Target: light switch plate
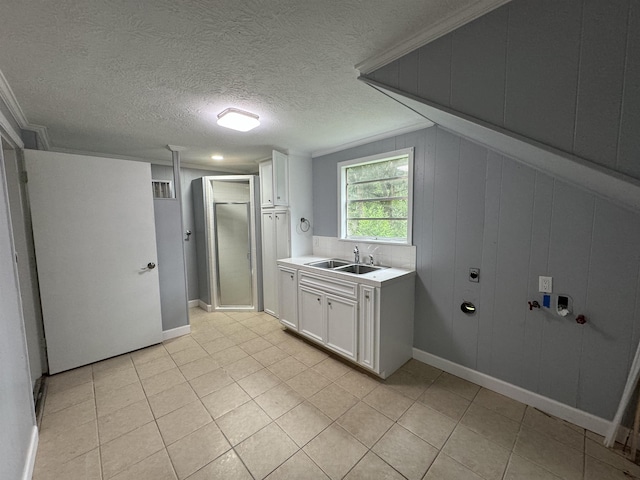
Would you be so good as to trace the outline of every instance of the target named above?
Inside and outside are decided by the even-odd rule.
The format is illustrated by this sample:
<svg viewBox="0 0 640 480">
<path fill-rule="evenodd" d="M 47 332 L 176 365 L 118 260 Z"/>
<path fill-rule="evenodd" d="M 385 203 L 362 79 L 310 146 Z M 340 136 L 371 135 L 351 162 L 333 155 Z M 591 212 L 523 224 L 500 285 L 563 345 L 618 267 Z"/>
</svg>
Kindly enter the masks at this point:
<svg viewBox="0 0 640 480">
<path fill-rule="evenodd" d="M 552 277 L 546 276 L 539 276 L 539 292 L 542 293 L 552 293 Z"/>
</svg>

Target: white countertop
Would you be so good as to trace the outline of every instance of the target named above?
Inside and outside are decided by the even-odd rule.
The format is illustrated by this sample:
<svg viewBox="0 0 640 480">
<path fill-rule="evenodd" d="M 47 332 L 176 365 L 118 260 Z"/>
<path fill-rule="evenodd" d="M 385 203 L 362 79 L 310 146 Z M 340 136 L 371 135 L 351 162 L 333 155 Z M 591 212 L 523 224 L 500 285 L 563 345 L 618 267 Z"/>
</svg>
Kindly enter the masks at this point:
<svg viewBox="0 0 640 480">
<path fill-rule="evenodd" d="M 394 282 L 409 276 L 415 276 L 415 270 L 402 269 L 390 267 L 363 274 L 356 274 L 315 267 L 308 265 L 308 263 L 327 260 L 335 257 L 304 256 L 300 257 L 281 259 L 277 261 L 278 265 L 297 269 L 319 274 L 352 281 L 377 287 Z"/>
</svg>

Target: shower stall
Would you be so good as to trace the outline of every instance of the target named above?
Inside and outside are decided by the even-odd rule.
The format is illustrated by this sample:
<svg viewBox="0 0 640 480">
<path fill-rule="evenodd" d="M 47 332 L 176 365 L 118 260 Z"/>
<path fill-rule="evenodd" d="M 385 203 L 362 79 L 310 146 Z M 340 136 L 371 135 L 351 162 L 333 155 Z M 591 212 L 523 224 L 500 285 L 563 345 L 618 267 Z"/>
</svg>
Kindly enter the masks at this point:
<svg viewBox="0 0 640 480">
<path fill-rule="evenodd" d="M 260 219 L 258 183 L 256 175 L 230 175 L 228 176 L 208 176 L 197 179 L 192 182 L 195 222 L 195 235 L 198 263 L 199 305 L 208 311 L 262 311 L 261 258 Z"/>
</svg>

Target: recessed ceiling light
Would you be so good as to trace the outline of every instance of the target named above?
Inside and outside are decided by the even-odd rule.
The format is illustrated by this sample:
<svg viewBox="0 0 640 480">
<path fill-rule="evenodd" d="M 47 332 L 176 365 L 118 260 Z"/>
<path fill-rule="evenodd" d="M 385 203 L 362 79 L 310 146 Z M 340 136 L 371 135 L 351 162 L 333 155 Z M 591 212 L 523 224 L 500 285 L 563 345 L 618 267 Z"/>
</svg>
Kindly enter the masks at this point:
<svg viewBox="0 0 640 480">
<path fill-rule="evenodd" d="M 221 155 L 212 155 L 211 158 L 213 160 L 222 160 L 225 158 Z"/>
<path fill-rule="evenodd" d="M 218 116 L 217 124 L 221 126 L 243 132 L 248 131 L 260 125 L 259 116 L 251 113 L 234 108 L 228 108 L 221 112 Z"/>
</svg>

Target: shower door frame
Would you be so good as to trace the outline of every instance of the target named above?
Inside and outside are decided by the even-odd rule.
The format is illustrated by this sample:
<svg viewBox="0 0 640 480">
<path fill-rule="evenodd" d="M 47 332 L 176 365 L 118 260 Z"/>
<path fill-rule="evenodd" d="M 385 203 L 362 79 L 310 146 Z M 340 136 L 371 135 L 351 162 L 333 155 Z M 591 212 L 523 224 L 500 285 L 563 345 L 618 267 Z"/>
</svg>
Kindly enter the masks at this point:
<svg viewBox="0 0 640 480">
<path fill-rule="evenodd" d="M 260 269 L 261 257 L 258 247 L 260 239 L 258 230 L 260 226 L 257 222 L 256 207 L 256 198 L 257 190 L 256 175 L 216 175 L 205 177 L 204 194 L 205 212 L 206 244 L 208 274 L 210 281 L 210 296 L 214 311 L 260 311 L 262 307 L 261 303 L 261 273 Z M 253 306 L 226 306 L 220 305 L 218 293 L 219 287 L 215 239 L 214 196 L 212 181 L 226 181 L 235 182 L 248 181 L 249 187 L 249 213 L 250 253 L 252 300 Z M 233 202 L 217 202 L 221 203 L 235 203 Z"/>
</svg>

